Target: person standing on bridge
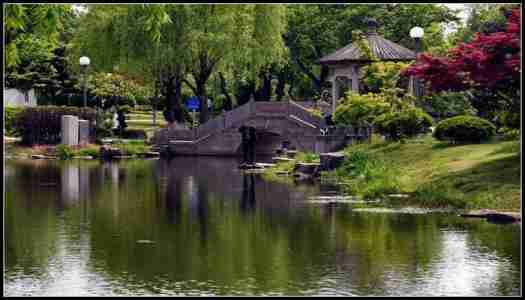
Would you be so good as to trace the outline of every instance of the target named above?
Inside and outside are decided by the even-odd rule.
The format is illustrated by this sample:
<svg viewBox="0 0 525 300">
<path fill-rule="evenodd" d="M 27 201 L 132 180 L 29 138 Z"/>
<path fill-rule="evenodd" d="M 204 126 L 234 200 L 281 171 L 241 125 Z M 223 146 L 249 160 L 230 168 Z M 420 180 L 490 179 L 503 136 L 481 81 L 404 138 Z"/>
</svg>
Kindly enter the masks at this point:
<svg viewBox="0 0 525 300">
<path fill-rule="evenodd" d="M 242 165 L 248 163 L 249 157 L 249 134 L 248 127 L 247 127 L 243 125 L 237 130 L 241 133 L 241 149 L 243 157 Z"/>
<path fill-rule="evenodd" d="M 254 164 L 255 164 L 255 149 L 257 137 L 256 133 L 256 129 L 253 127 L 249 127 L 249 140 L 248 144 L 249 152 L 249 163 L 253 165 Z"/>
</svg>

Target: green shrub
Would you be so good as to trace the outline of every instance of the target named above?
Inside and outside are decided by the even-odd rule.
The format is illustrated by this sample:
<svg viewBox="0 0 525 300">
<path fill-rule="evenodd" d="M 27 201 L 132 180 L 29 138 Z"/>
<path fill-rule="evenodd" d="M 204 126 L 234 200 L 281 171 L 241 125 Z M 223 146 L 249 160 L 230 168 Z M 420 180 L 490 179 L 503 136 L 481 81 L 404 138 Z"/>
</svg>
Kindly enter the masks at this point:
<svg viewBox="0 0 525 300">
<path fill-rule="evenodd" d="M 346 95 L 337 106 L 334 116 L 334 122 L 338 124 L 346 125 L 359 126 L 364 125 L 373 121 L 375 117 L 390 110 L 390 106 L 383 94 L 374 94 L 370 93 L 361 95 L 353 92 L 346 93 Z"/>
<path fill-rule="evenodd" d="M 500 134 L 503 141 L 504 140 L 508 141 L 513 140 L 519 140 L 520 138 L 520 129 L 516 129 L 505 127 L 501 127 L 503 128 L 498 129 L 498 134 Z"/>
<path fill-rule="evenodd" d="M 298 153 L 295 159 L 300 162 L 309 163 L 319 162 L 320 160 L 319 154 L 317 154 L 309 152 L 302 152 Z"/>
<path fill-rule="evenodd" d="M 391 140 L 399 140 L 406 137 L 413 137 L 419 134 L 427 132 L 427 131 L 432 124 L 432 118 L 421 109 L 414 107 L 409 107 L 399 111 L 385 113 L 375 118 L 373 124 L 374 124 L 374 128 L 377 132 Z"/>
<path fill-rule="evenodd" d="M 4 127 L 5 135 L 10 136 L 20 136 L 21 134 L 20 129 L 17 125 L 18 119 L 20 115 L 24 109 L 23 107 L 4 107 Z"/>
<path fill-rule="evenodd" d="M 118 107 L 118 110 L 123 112 L 125 114 L 129 114 L 131 111 L 131 106 L 126 104 L 127 105 L 122 105 Z"/>
<path fill-rule="evenodd" d="M 406 68 L 409 64 L 401 62 L 375 62 L 370 65 L 363 68 L 364 77 L 363 81 L 370 91 L 378 92 L 385 88 L 392 88 L 396 86 L 400 77 L 401 71 Z"/>
<path fill-rule="evenodd" d="M 496 130 L 495 126 L 487 120 L 472 116 L 456 116 L 439 122 L 434 131 L 434 137 L 439 140 L 448 141 L 454 143 L 464 143 L 468 142 L 477 143 L 488 140 L 495 134 Z"/>
<path fill-rule="evenodd" d="M 501 111 L 497 116 L 498 121 L 503 127 L 507 127 L 509 129 L 519 129 L 521 125 L 520 114 L 519 112 L 509 111 Z"/>
<path fill-rule="evenodd" d="M 441 92 L 437 92 L 423 97 L 422 104 L 425 110 L 430 114 L 439 119 L 448 118 L 459 115 L 474 115 L 478 112 L 471 104 L 472 95 L 468 91 L 456 92 L 450 92 L 445 91 Z"/>
<path fill-rule="evenodd" d="M 60 142 L 61 132 L 61 117 L 64 115 L 73 115 L 77 116 L 81 119 L 88 120 L 92 123 L 95 119 L 96 114 L 94 109 L 90 108 L 69 107 L 47 106 L 38 106 L 24 109 L 18 116 L 16 124 L 17 128 L 19 128 L 22 138 L 22 143 L 29 145 L 38 144 L 57 144 Z"/>
<path fill-rule="evenodd" d="M 63 144 L 59 144 L 56 148 L 56 154 L 60 160 L 61 159 L 64 160 L 72 158 L 74 155 L 74 151 L 70 146 Z"/>
<path fill-rule="evenodd" d="M 100 153 L 99 150 L 100 152 L 99 148 L 94 147 L 90 147 L 88 148 L 84 148 L 79 150 L 78 155 L 81 156 L 91 156 L 95 158 L 98 158 Z"/>
</svg>

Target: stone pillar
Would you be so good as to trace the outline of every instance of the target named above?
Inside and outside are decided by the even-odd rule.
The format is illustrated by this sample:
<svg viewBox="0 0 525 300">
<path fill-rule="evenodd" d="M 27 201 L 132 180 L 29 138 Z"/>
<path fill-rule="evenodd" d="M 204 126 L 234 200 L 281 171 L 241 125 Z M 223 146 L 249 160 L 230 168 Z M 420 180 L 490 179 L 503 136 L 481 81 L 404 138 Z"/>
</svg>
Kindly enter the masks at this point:
<svg viewBox="0 0 525 300">
<path fill-rule="evenodd" d="M 64 115 L 61 119 L 61 143 L 68 145 L 77 145 L 79 140 L 79 134 L 78 117 L 70 115 Z"/>
<path fill-rule="evenodd" d="M 89 121 L 87 120 L 78 120 L 78 136 L 79 138 L 78 143 L 81 145 L 86 145 L 89 141 Z"/>
</svg>

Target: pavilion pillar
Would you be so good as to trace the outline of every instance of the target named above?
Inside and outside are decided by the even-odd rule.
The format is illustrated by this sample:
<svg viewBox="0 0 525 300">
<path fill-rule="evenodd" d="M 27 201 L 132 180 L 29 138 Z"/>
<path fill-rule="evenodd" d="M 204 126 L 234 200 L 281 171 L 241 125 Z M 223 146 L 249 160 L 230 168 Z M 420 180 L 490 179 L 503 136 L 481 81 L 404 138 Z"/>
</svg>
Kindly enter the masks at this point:
<svg viewBox="0 0 525 300">
<path fill-rule="evenodd" d="M 351 86 L 352 84 L 352 89 L 355 93 L 359 94 L 359 70 L 357 66 L 353 66 L 352 69 L 352 75 L 351 79 L 352 81 Z"/>
<path fill-rule="evenodd" d="M 338 101 L 339 97 L 338 93 L 339 93 L 338 85 L 337 83 L 337 79 L 334 75 L 334 77 L 332 81 L 332 116 L 334 115 L 336 108 L 336 102 Z"/>
</svg>

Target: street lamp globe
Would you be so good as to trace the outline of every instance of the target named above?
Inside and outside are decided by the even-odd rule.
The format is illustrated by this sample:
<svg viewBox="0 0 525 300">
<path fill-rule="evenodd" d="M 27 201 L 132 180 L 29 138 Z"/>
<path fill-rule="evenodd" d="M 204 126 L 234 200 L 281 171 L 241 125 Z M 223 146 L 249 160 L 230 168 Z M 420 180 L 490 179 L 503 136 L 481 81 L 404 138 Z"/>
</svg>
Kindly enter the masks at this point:
<svg viewBox="0 0 525 300">
<path fill-rule="evenodd" d="M 88 57 L 84 56 L 83 56 L 81 58 L 80 56 L 79 62 L 81 66 L 88 66 L 90 63 L 90 59 Z"/>
<path fill-rule="evenodd" d="M 410 30 L 410 34 L 409 32 L 411 38 L 422 38 L 424 34 L 424 32 L 423 28 L 417 26 L 415 27 L 414 27 Z"/>
</svg>

